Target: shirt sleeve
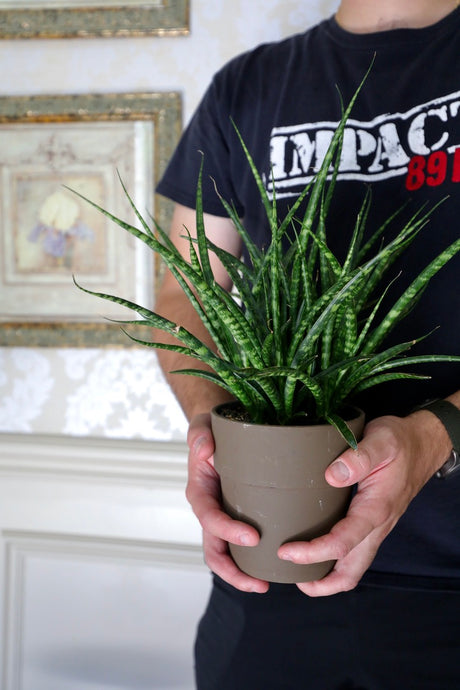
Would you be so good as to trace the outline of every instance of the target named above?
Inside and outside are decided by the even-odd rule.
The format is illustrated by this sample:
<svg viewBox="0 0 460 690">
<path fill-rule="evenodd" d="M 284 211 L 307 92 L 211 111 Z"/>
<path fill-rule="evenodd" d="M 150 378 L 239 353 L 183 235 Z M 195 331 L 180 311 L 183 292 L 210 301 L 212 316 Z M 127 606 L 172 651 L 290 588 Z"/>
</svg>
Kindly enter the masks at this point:
<svg viewBox="0 0 460 690">
<path fill-rule="evenodd" d="M 227 97 L 229 76 L 226 69 L 215 76 L 184 133 L 157 187 L 157 192 L 189 208 L 195 208 L 197 188 L 200 166 L 203 162 L 202 186 L 203 194 L 203 208 L 206 213 L 221 216 L 227 215 L 218 195 L 235 205 L 238 213 L 242 213 L 242 207 L 237 198 L 231 175 L 232 139 L 235 135 L 231 121 L 231 106 Z"/>
</svg>

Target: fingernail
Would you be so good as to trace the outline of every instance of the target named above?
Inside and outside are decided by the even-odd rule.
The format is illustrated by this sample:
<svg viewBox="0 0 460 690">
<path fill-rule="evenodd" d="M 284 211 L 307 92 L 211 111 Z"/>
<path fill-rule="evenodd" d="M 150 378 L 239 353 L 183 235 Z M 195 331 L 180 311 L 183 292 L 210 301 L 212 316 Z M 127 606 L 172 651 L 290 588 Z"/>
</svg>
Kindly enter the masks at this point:
<svg viewBox="0 0 460 690">
<path fill-rule="evenodd" d="M 195 440 L 195 441 L 193 445 L 193 450 L 195 453 L 199 453 L 198 452 L 202 446 L 205 440 L 205 439 L 202 435 Z"/>
<path fill-rule="evenodd" d="M 240 535 L 239 540 L 241 545 L 246 546 L 250 545 L 250 538 L 248 534 L 246 533 L 244 533 Z"/>
<path fill-rule="evenodd" d="M 349 470 L 345 464 L 341 461 L 335 461 L 330 467 L 330 471 L 336 481 L 341 482 L 346 481 L 350 478 L 350 474 Z"/>
<path fill-rule="evenodd" d="M 284 553 L 283 554 L 279 556 L 282 560 L 291 561 L 292 561 L 292 556 L 290 554 Z"/>
</svg>

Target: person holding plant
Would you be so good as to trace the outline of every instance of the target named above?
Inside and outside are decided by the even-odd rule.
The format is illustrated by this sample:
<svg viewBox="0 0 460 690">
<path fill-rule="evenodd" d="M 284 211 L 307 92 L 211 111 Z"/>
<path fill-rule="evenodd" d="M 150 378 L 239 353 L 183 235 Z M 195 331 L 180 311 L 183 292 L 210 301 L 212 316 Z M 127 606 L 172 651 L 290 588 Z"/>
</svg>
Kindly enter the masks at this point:
<svg viewBox="0 0 460 690">
<path fill-rule="evenodd" d="M 175 352 L 162 351 L 159 360 L 190 422 L 188 498 L 202 526 L 205 560 L 215 575 L 211 600 L 199 627 L 196 649 L 198 690 L 280 690 L 284 688 L 393 690 L 404 688 L 451 690 L 460 688 L 460 671 L 456 657 L 460 611 L 460 471 L 449 471 L 456 465 L 460 425 L 459 367 L 446 364 L 432 365 L 429 380 L 385 383 L 357 399 L 369 420 L 357 450 L 348 449 L 328 467 L 325 478 L 333 486 L 357 486 L 347 516 L 326 535 L 313 541 L 284 544 L 278 557 L 301 564 L 337 560 L 334 569 L 320 581 L 287 585 L 270 585 L 240 572 L 228 553 L 228 543 L 254 546 L 260 537 L 255 529 L 224 514 L 220 504 L 219 481 L 213 466 L 213 446 L 209 410 L 230 396 L 207 380 L 168 374 L 191 365 Z M 334 194 L 328 216 L 328 240 L 337 256 L 342 256 L 367 187 L 372 191 L 366 225 L 379 228 L 394 211 L 403 220 L 425 204 L 434 209 L 429 224 L 394 271 L 395 282 L 407 286 L 425 263 L 458 237 L 458 194 L 460 179 L 460 11 L 455 0 L 342 0 L 335 16 L 305 33 L 279 43 L 263 46 L 233 60 L 217 74 L 185 133 L 157 191 L 176 201 L 170 238 L 187 258 L 190 246 L 184 228 L 194 236 L 196 181 L 203 151 L 203 201 L 207 237 L 237 257 L 242 250 L 240 237 L 223 209 L 217 193 L 234 204 L 253 240 L 263 248 L 269 231 L 260 214 L 260 202 L 232 124 L 233 120 L 264 178 L 266 187 L 285 214 L 321 164 L 333 129 L 367 70 L 373 64 L 346 127 Z M 415 351 L 460 354 L 460 293 L 458 286 L 460 261 L 457 255 L 434 279 L 394 337 L 420 338 Z M 166 273 L 155 310 L 195 333 L 213 348 L 210 338 L 172 274 Z M 222 264 L 211 255 L 215 281 L 230 291 L 232 282 Z M 431 399 L 447 400 L 447 423 L 442 406 L 420 407 Z"/>
</svg>

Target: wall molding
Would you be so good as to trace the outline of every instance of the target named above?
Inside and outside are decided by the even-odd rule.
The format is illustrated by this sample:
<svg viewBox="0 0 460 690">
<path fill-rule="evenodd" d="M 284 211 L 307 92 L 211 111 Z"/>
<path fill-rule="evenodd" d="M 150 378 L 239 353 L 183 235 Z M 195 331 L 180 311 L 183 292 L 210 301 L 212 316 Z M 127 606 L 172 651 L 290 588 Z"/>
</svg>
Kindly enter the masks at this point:
<svg viewBox="0 0 460 690">
<path fill-rule="evenodd" d="M 0 433 L 0 675 L 1 690 L 55 690 L 64 686 L 72 690 L 83 686 L 84 670 L 95 686 L 118 673 L 112 666 L 120 649 L 133 652 L 123 671 L 129 679 L 137 677 L 139 658 L 135 650 L 145 650 L 141 662 L 150 687 L 159 687 L 155 678 L 171 678 L 171 687 L 189 688 L 192 681 L 192 650 L 195 627 L 209 594 L 209 571 L 204 562 L 201 544 L 201 529 L 185 497 L 187 450 L 185 443 L 26 434 Z M 126 626 L 133 631 L 136 649 L 130 647 Z M 155 612 L 162 611 L 163 619 L 155 619 Z M 110 625 L 111 620 L 122 622 L 117 626 Z M 156 658 L 157 649 L 165 650 Z M 97 656 L 97 663 L 89 664 Z"/>
<path fill-rule="evenodd" d="M 130 481 L 153 481 L 160 484 L 185 486 L 187 472 L 187 448 L 185 443 L 118 439 L 91 437 L 74 437 L 62 435 L 30 434 L 0 433 L 0 473 L 21 473 L 60 476 L 82 476 L 86 479 L 103 479 Z"/>
<path fill-rule="evenodd" d="M 49 563 L 49 569 L 60 562 L 84 565 L 90 575 L 92 565 L 100 568 L 105 563 L 109 566 L 115 563 L 137 569 L 172 569 L 186 572 L 207 573 L 199 547 L 185 544 L 171 545 L 161 543 L 130 540 L 83 537 L 61 534 L 24 532 L 12 530 L 2 533 L 5 580 L 4 586 L 3 655 L 3 685 L 4 690 L 20 690 L 23 686 L 24 662 L 24 646 L 27 633 L 27 590 L 30 585 L 30 575 L 34 559 Z"/>
</svg>

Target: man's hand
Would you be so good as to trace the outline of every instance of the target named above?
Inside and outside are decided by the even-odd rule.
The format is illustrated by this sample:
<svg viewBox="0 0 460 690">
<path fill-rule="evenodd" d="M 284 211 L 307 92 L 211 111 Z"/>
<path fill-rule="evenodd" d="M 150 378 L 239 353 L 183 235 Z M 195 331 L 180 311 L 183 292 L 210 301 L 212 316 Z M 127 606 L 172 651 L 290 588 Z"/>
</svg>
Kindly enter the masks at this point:
<svg viewBox="0 0 460 690">
<path fill-rule="evenodd" d="M 298 584 L 299 589 L 309 596 L 323 596 L 353 589 L 371 564 L 379 547 L 414 498 L 448 455 L 448 440 L 432 415 L 423 410 L 405 418 L 383 417 L 370 422 L 367 426 L 357 451 L 349 449 L 333 462 L 326 471 L 326 480 L 333 486 L 341 487 L 357 484 L 357 492 L 352 501 L 346 517 L 334 526 L 329 534 L 311 541 L 286 544 L 279 549 L 278 556 L 296 563 L 311 563 L 337 559 L 335 567 L 323 580 Z M 427 428 L 434 433 L 425 433 Z"/>
<path fill-rule="evenodd" d="M 186 495 L 203 529 L 203 544 L 205 561 L 211 570 L 234 587 L 243 591 L 263 593 L 268 590 L 268 583 L 251 577 L 241 572 L 235 564 L 228 551 L 228 542 L 248 546 L 255 546 L 259 541 L 258 532 L 252 527 L 242 522 L 233 520 L 221 510 L 221 502 L 220 481 L 213 465 L 214 441 L 212 434 L 209 414 L 200 414 L 191 419 L 187 439 L 189 451 L 188 481 Z"/>
<path fill-rule="evenodd" d="M 357 484 L 357 490 L 345 518 L 335 525 L 327 535 L 308 542 L 294 542 L 281 546 L 277 554 L 282 558 L 301 564 L 337 560 L 332 572 L 320 581 L 298 584 L 299 589 L 309 596 L 326 596 L 353 589 L 371 564 L 382 542 L 393 528 L 412 500 L 441 465 L 450 452 L 449 439 L 439 420 L 429 412 L 422 410 L 404 418 L 388 416 L 374 420 L 367 425 L 357 451 L 349 449 L 333 462 L 326 471 L 326 479 L 333 486 L 342 487 Z M 239 590 L 262 593 L 268 591 L 268 583 L 248 576 L 238 569 L 228 552 L 228 542 L 249 546 L 257 545 L 259 538 L 257 531 L 245 523 L 233 520 L 222 511 L 219 478 L 213 466 L 214 441 L 208 413 L 192 418 L 188 433 L 189 457 L 189 478 L 187 488 L 187 497 L 202 526 L 205 560 L 213 572 Z"/>
</svg>

